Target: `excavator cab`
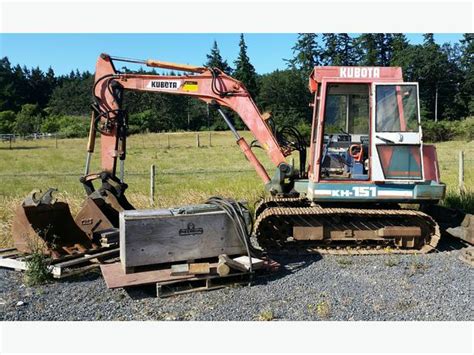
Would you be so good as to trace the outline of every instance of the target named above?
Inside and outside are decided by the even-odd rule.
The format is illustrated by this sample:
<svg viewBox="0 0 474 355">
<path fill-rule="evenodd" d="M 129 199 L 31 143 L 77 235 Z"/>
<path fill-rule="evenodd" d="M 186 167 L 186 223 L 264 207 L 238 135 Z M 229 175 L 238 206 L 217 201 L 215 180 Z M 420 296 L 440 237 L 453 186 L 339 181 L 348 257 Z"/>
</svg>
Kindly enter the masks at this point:
<svg viewBox="0 0 474 355">
<path fill-rule="evenodd" d="M 333 201 L 378 203 L 382 202 L 434 203 L 443 198 L 445 191 L 445 185 L 439 182 L 439 178 L 435 146 L 423 145 L 419 110 L 418 83 L 404 83 L 400 67 L 316 67 L 310 78 L 310 89 L 315 96 L 308 180 L 295 183 L 297 191 L 308 196 L 312 201 Z"/>
</svg>

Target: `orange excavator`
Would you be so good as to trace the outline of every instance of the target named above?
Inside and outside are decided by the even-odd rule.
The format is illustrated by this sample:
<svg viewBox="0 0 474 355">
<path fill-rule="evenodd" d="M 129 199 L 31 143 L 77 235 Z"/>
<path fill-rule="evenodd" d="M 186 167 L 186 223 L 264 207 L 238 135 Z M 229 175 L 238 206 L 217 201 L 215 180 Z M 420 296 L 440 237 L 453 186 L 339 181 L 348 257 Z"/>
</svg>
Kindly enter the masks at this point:
<svg viewBox="0 0 474 355">
<path fill-rule="evenodd" d="M 128 59 L 101 54 L 97 61 L 93 90 L 93 104 L 84 176 L 80 179 L 87 193 L 87 199 L 71 230 L 81 229 L 83 236 L 70 238 L 44 233 L 41 237 L 46 247 L 58 254 L 71 252 L 95 243 L 99 232 L 118 227 L 118 212 L 134 208 L 125 197 L 127 186 L 124 180 L 127 141 L 127 114 L 122 105 L 124 90 L 130 90 L 191 96 L 205 102 L 217 110 L 227 124 L 240 148 L 263 182 L 270 196 L 256 205 L 254 232 L 260 246 L 267 250 L 311 248 L 322 253 L 333 250 L 361 250 L 365 254 L 381 253 L 388 247 L 399 253 L 429 252 L 435 248 L 440 237 L 440 225 L 426 212 L 438 210 L 435 206 L 444 196 L 446 187 L 440 180 L 435 146 L 423 144 L 419 110 L 418 83 L 404 83 L 400 67 L 315 67 L 309 78 L 309 89 L 314 94 L 312 128 L 310 144 L 292 127 L 274 128 L 270 115 L 261 113 L 243 84 L 218 69 L 157 61 Z M 25 235 L 39 230 L 34 226 L 35 213 L 42 209 L 45 215 L 67 215 L 66 206 L 54 206 L 49 197 L 33 196 L 18 210 L 13 232 L 16 246 L 25 245 Z M 119 61 L 184 72 L 182 76 L 119 73 L 113 64 Z M 232 124 L 223 107 L 234 110 L 256 139 L 250 146 Z M 91 158 L 94 151 L 97 132 L 101 135 L 101 172 L 90 173 Z M 251 150 L 255 143 L 264 150 L 276 168 L 271 176 Z M 294 152 L 299 152 L 299 169 L 287 162 L 286 158 Z M 51 225 L 69 223 L 73 218 L 64 218 L 60 221 L 50 218 Z M 420 209 L 404 209 L 401 204 L 418 204 Z M 472 238 L 473 223 L 462 232 Z M 465 216 L 456 215 L 460 222 Z M 310 156 L 306 165 L 307 151 Z"/>
</svg>

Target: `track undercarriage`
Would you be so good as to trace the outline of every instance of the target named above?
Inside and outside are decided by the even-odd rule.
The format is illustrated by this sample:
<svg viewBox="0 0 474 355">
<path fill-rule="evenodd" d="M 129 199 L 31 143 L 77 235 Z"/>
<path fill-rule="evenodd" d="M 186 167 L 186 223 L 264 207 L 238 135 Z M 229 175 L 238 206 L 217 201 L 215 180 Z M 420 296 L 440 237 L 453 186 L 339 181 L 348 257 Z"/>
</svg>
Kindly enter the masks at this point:
<svg viewBox="0 0 474 355">
<path fill-rule="evenodd" d="M 268 252 L 286 252 L 299 251 L 318 252 L 324 254 L 340 254 L 427 253 L 436 248 L 440 237 L 440 230 L 438 224 L 428 215 L 417 210 L 402 209 L 397 206 L 389 209 L 374 206 L 369 208 L 339 207 L 316 205 L 305 199 L 295 198 L 270 198 L 261 201 L 255 209 L 255 218 L 254 233 L 260 246 Z"/>
</svg>

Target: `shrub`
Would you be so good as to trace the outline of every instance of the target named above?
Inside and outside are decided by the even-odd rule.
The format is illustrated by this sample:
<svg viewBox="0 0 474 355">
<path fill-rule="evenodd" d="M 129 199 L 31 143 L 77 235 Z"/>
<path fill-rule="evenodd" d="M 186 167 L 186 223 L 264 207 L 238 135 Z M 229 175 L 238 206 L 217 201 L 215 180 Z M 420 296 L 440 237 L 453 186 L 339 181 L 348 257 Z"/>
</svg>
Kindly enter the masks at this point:
<svg viewBox="0 0 474 355">
<path fill-rule="evenodd" d="M 9 134 L 13 132 L 15 121 L 16 116 L 14 112 L 12 111 L 2 111 L 4 112 L 0 112 L 0 134 Z"/>
<path fill-rule="evenodd" d="M 17 114 L 14 127 L 14 132 L 20 134 L 28 134 L 35 133 L 39 131 L 42 119 L 41 111 L 37 105 L 30 104 L 26 104 L 21 107 L 21 111 Z"/>
<path fill-rule="evenodd" d="M 441 121 L 437 122 L 429 121 L 423 121 L 422 124 L 424 141 L 432 142 L 436 142 L 449 141 L 455 139 L 460 139 L 470 141 L 474 139 L 474 117 L 473 117 L 462 120 L 456 121 Z"/>
<path fill-rule="evenodd" d="M 60 128 L 61 128 L 60 123 L 61 116 L 48 116 L 43 122 L 41 126 L 41 132 L 44 133 L 54 133 L 59 132 Z"/>
<path fill-rule="evenodd" d="M 50 259 L 46 258 L 41 252 L 35 250 L 30 256 L 26 263 L 27 267 L 24 276 L 24 281 L 26 285 L 30 286 L 34 286 L 43 284 L 51 280 L 51 275 L 49 271 Z"/>
<path fill-rule="evenodd" d="M 90 122 L 89 118 L 80 116 L 49 116 L 43 123 L 41 126 L 41 131 L 45 133 L 59 133 L 61 137 L 66 138 L 75 138 L 86 137 L 88 134 Z"/>
<path fill-rule="evenodd" d="M 466 189 L 468 190 L 458 193 L 452 192 L 448 192 L 445 198 L 443 199 L 442 204 L 443 205 L 450 208 L 458 209 L 467 213 L 474 214 L 474 190 Z"/>
</svg>

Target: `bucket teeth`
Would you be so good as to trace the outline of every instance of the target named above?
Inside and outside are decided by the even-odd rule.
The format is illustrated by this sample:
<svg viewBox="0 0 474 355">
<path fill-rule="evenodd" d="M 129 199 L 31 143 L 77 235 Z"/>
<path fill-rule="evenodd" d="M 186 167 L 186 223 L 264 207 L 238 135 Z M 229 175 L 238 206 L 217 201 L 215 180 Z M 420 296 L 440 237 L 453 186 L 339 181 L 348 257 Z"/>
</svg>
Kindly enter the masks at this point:
<svg viewBox="0 0 474 355">
<path fill-rule="evenodd" d="M 49 204 L 54 204 L 56 201 L 57 200 L 52 194 L 58 191 L 56 188 L 50 188 L 41 196 L 40 200 L 40 204 L 51 205 Z"/>
<path fill-rule="evenodd" d="M 51 195 L 59 190 L 55 189 L 57 188 L 50 188 L 44 193 L 42 193 L 42 190 L 35 189 L 25 198 L 22 204 L 25 207 L 36 207 L 40 205 L 50 205 L 55 203 L 57 199 Z"/>
<path fill-rule="evenodd" d="M 24 200 L 22 204 L 25 207 L 35 207 L 39 205 L 40 201 L 39 195 L 41 194 L 41 190 L 33 190 Z"/>
</svg>

